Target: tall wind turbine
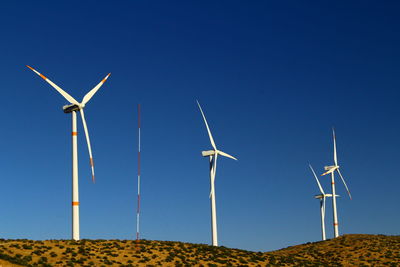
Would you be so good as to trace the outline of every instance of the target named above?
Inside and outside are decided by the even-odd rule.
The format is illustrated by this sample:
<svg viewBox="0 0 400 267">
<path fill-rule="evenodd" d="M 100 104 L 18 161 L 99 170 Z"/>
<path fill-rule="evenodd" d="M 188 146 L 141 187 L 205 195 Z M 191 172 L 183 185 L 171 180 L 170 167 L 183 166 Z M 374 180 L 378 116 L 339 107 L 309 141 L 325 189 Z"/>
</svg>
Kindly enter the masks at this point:
<svg viewBox="0 0 400 267">
<path fill-rule="evenodd" d="M 321 175 L 322 176 L 326 175 L 330 173 L 331 174 L 332 196 L 333 215 L 334 223 L 333 221 L 334 231 L 334 237 L 338 237 L 339 235 L 339 231 L 337 215 L 336 197 L 335 180 L 334 174 L 336 170 L 337 171 L 346 189 L 350 199 L 352 199 L 350 192 L 344 179 L 339 169 L 340 166 L 338 165 L 336 147 L 336 140 L 334 128 L 332 128 L 333 134 L 334 153 L 333 154 L 334 161 L 334 165 L 330 166 L 326 166 L 324 167 L 326 171 L 326 172 Z"/>
<path fill-rule="evenodd" d="M 91 148 L 89 135 L 85 118 L 84 113 L 84 107 L 88 102 L 104 83 L 107 80 L 111 73 L 110 73 L 97 85 L 84 96 L 81 103 L 80 103 L 45 76 L 37 71 L 33 68 L 27 65 L 28 67 L 42 78 L 60 93 L 66 100 L 70 102 L 70 105 L 63 106 L 64 113 L 72 113 L 72 239 L 76 240 L 80 240 L 79 217 L 79 204 L 78 181 L 78 172 L 77 127 L 77 123 L 76 112 L 79 111 L 81 115 L 83 125 L 87 143 L 90 160 L 90 164 L 92 173 L 92 181 L 95 182 L 94 169 L 94 165 Z"/>
<path fill-rule="evenodd" d="M 325 210 L 326 204 L 325 205 L 327 196 L 328 197 L 332 197 L 332 194 L 325 194 L 325 193 L 315 172 L 310 163 L 309 166 L 315 178 L 319 188 L 321 194 L 320 194 L 313 196 L 317 199 L 320 199 L 320 204 L 321 222 L 322 240 L 326 240 L 325 223 L 325 214 L 326 208 Z"/>
<path fill-rule="evenodd" d="M 212 246 L 218 246 L 217 227 L 216 209 L 215 190 L 215 179 L 217 163 L 217 159 L 218 155 L 224 156 L 232 159 L 237 160 L 236 158 L 228 154 L 217 149 L 216 145 L 213 138 L 205 116 L 201 107 L 198 101 L 197 101 L 200 111 L 204 120 L 213 150 L 202 151 L 202 157 L 209 157 L 210 175 L 210 188 L 211 210 L 211 220 L 212 242 Z"/>
</svg>

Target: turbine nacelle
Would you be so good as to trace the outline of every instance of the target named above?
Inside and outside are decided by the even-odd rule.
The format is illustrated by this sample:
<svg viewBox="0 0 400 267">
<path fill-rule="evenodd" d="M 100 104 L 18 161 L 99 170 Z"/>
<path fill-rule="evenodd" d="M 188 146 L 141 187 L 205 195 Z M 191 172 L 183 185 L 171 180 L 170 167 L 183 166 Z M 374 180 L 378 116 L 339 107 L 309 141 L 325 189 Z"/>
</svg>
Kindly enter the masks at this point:
<svg viewBox="0 0 400 267">
<path fill-rule="evenodd" d="M 339 168 L 339 166 L 337 165 L 333 165 L 331 166 L 325 166 L 324 168 L 326 171 Z"/>
<path fill-rule="evenodd" d="M 211 150 L 207 151 L 202 151 L 202 156 L 205 157 L 216 155 L 220 155 L 226 157 L 236 160 L 237 160 L 236 158 L 222 151 L 218 150 Z"/>
<path fill-rule="evenodd" d="M 78 111 L 83 107 L 78 106 L 80 105 L 73 104 L 69 104 L 71 105 L 64 105 L 63 108 L 64 113 L 70 113 L 74 111 Z"/>
<path fill-rule="evenodd" d="M 211 156 L 216 154 L 215 150 L 210 150 L 208 151 L 202 151 L 202 156 L 205 157 Z"/>
<path fill-rule="evenodd" d="M 325 195 L 326 198 L 327 197 L 331 197 L 334 195 L 330 194 L 318 194 L 320 195 L 315 195 L 314 198 L 319 199 L 323 199 Z M 337 197 L 341 197 L 339 195 L 335 195 Z"/>
</svg>

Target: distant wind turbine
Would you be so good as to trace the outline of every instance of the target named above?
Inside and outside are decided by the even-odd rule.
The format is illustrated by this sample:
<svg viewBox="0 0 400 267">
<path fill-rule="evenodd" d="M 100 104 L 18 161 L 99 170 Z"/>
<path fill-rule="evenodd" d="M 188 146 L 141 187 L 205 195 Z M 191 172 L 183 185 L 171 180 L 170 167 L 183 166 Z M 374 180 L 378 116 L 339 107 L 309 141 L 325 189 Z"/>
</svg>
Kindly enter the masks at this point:
<svg viewBox="0 0 400 267">
<path fill-rule="evenodd" d="M 110 73 L 96 86 L 85 95 L 80 103 L 54 83 L 45 76 L 37 71 L 33 68 L 27 65 L 28 67 L 42 78 L 60 93 L 65 99 L 72 104 L 63 106 L 64 113 L 72 113 L 72 239 L 76 240 L 80 240 L 79 217 L 79 204 L 78 181 L 78 166 L 77 133 L 77 129 L 76 112 L 80 111 L 81 116 L 86 138 L 90 160 L 90 164 L 92 172 L 92 181 L 95 182 L 94 169 L 94 163 L 91 148 L 89 135 L 83 109 L 88 102 L 104 83 L 107 80 L 111 73 Z"/>
<path fill-rule="evenodd" d="M 324 167 L 326 171 L 326 172 L 321 175 L 322 176 L 326 175 L 330 173 L 331 174 L 332 194 L 333 217 L 334 221 L 333 223 L 334 229 L 334 237 L 338 237 L 339 235 L 339 231 L 337 214 L 336 197 L 335 181 L 334 176 L 334 172 L 337 171 L 346 189 L 350 199 L 352 199 L 350 192 L 344 179 L 339 169 L 339 167 L 337 159 L 336 144 L 336 140 L 334 128 L 332 128 L 333 134 L 334 154 L 333 153 L 334 161 L 334 165 L 330 166 L 326 166 Z"/>
<path fill-rule="evenodd" d="M 315 178 L 319 188 L 321 194 L 320 194 L 313 196 L 317 199 L 320 199 L 320 204 L 321 222 L 322 240 L 326 240 L 325 224 L 326 200 L 327 197 L 332 197 L 332 194 L 325 194 L 325 193 L 315 172 L 310 163 L 309 166 Z"/>
<path fill-rule="evenodd" d="M 224 156 L 232 159 L 237 160 L 236 158 L 228 154 L 217 149 L 216 145 L 213 138 L 205 116 L 201 107 L 198 101 L 197 102 L 198 106 L 202 115 L 210 140 L 213 150 L 203 151 L 202 152 L 203 157 L 209 157 L 210 167 L 210 188 L 211 210 L 211 219 L 212 241 L 212 246 L 218 246 L 217 225 L 216 211 L 215 188 L 215 179 L 217 163 L 217 159 L 218 155 Z"/>
</svg>

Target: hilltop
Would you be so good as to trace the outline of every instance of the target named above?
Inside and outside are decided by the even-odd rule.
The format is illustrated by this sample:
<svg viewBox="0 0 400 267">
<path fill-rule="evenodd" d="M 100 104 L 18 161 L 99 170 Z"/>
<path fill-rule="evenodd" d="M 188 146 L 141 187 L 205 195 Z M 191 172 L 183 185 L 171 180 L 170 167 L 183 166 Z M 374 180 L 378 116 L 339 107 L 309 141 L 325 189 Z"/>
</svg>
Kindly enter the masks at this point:
<svg viewBox="0 0 400 267">
<path fill-rule="evenodd" d="M 360 235 L 345 235 L 335 239 L 294 246 L 271 252 L 254 252 L 223 247 L 215 247 L 207 245 L 167 241 L 156 241 L 140 240 L 139 248 L 134 241 L 122 240 L 82 240 L 77 242 L 69 240 L 48 240 L 44 241 L 20 240 L 8 240 L 0 239 L 0 266 L 398 266 L 400 262 L 400 236 L 368 235 Z"/>
</svg>

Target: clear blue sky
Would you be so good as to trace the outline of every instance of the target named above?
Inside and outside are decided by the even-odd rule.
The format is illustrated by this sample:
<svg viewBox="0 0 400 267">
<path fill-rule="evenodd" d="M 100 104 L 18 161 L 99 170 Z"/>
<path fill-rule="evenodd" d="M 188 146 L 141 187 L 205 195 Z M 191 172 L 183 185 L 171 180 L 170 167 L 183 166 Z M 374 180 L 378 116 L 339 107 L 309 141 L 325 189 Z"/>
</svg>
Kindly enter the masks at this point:
<svg viewBox="0 0 400 267">
<path fill-rule="evenodd" d="M 142 237 L 148 239 L 211 243 L 208 162 L 200 152 L 211 148 L 196 100 L 202 104 L 217 145 L 224 151 L 237 157 L 239 161 L 220 159 L 217 172 L 216 191 L 220 246 L 265 251 L 320 239 L 319 202 L 312 197 L 319 192 L 308 166 L 309 161 L 320 174 L 324 165 L 332 164 L 331 126 L 336 127 L 339 163 L 353 196 L 352 202 L 347 198 L 342 183 L 337 185 L 340 233 L 399 234 L 400 137 L 400 38 L 399 3 L 376 1 L 345 1 L 326 3 L 315 1 L 254 1 L 250 3 L 242 1 L 48 1 L 7 1 L 0 8 L 1 98 L 1 202 L 0 238 L 69 239 L 71 235 L 71 118 L 60 109 L 66 102 L 56 91 L 25 66 L 33 66 L 79 100 L 108 73 L 113 73 L 106 83 L 87 105 L 85 111 L 91 137 L 96 170 L 97 184 L 92 184 L 83 129 L 79 123 L 79 159 L 81 218 L 81 238 L 135 239 L 137 151 L 137 103 L 142 104 Z M 332 238 L 332 211 L 328 202 L 327 235 Z M 322 184 L 330 192 L 328 178 L 323 177 Z"/>
</svg>

